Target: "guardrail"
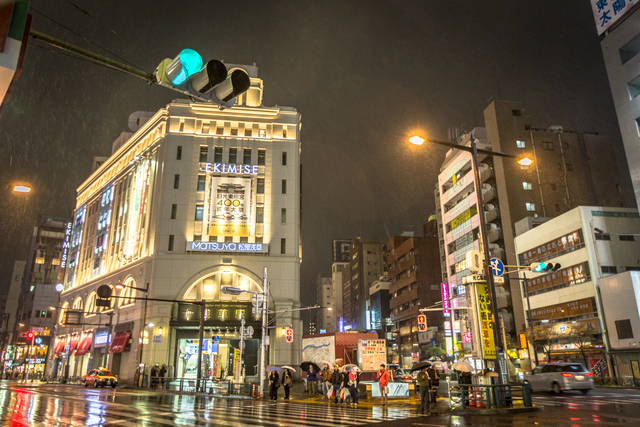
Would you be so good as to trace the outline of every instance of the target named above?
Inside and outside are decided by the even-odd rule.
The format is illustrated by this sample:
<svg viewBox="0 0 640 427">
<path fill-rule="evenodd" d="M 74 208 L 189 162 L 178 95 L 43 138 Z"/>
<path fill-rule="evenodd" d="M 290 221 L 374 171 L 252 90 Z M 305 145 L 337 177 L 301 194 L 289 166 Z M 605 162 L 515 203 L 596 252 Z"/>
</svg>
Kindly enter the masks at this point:
<svg viewBox="0 0 640 427">
<path fill-rule="evenodd" d="M 226 380 L 198 379 L 192 378 L 164 377 L 151 377 L 150 389 L 162 389 L 170 391 L 185 392 L 201 392 L 214 395 L 223 396 L 236 396 L 257 397 L 257 386 L 249 383 L 236 383 Z"/>
<path fill-rule="evenodd" d="M 521 402 L 524 407 L 533 407 L 530 385 L 525 383 L 511 383 L 513 384 L 495 385 L 465 384 L 452 386 L 449 390 L 449 395 L 450 405 L 453 410 L 453 404 L 460 404 L 462 409 L 470 407 L 490 409 L 493 407 L 500 409 L 513 407 L 515 402 Z"/>
</svg>

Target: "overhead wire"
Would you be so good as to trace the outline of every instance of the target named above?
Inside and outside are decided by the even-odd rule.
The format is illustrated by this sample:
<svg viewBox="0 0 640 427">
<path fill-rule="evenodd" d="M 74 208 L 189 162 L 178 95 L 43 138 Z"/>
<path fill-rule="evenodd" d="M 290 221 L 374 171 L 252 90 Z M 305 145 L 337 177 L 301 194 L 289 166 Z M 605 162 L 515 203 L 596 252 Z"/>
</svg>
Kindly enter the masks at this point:
<svg viewBox="0 0 640 427">
<path fill-rule="evenodd" d="M 88 16 L 97 22 L 106 29 L 116 35 L 119 35 L 116 31 L 112 29 L 95 17 L 93 16 L 87 11 L 69 0 L 66 0 L 67 4 L 68 3 L 76 9 L 81 13 L 87 16 Z"/>
<path fill-rule="evenodd" d="M 64 25 L 52 18 L 37 10 L 36 10 L 32 5 L 30 9 L 47 19 L 48 19 L 61 27 L 74 34 L 95 46 L 101 49 L 133 67 L 140 68 L 125 59 L 103 47 L 97 43 L 96 43 L 84 36 L 76 32 L 68 27 Z"/>
</svg>

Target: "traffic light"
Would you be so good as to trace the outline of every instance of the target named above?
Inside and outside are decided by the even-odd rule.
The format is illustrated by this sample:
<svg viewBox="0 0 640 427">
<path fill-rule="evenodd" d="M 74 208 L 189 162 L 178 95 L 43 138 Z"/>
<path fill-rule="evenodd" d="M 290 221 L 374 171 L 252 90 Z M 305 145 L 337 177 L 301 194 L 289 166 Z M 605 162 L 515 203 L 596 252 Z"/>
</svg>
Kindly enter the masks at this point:
<svg viewBox="0 0 640 427">
<path fill-rule="evenodd" d="M 248 75 L 243 69 L 236 69 L 229 73 L 226 66 L 220 61 L 212 60 L 203 65 L 203 61 L 200 55 L 192 49 L 184 49 L 173 59 L 167 58 L 160 63 L 155 72 L 156 79 L 159 84 L 186 93 L 199 99 L 217 104 L 230 109 L 235 103 L 235 98 L 248 90 L 251 83 Z"/>
<path fill-rule="evenodd" d="M 101 285 L 97 290 L 98 297 L 96 300 L 96 307 L 103 307 L 109 309 L 111 306 L 112 288 L 107 285 Z"/>
<path fill-rule="evenodd" d="M 293 341 L 293 329 L 291 328 L 286 328 L 285 330 L 285 334 L 286 342 L 288 343 L 292 343 Z"/>
<path fill-rule="evenodd" d="M 24 334 L 25 338 L 28 338 L 26 339 L 30 340 L 34 338 L 34 333 L 30 331 L 29 331 Z"/>
<path fill-rule="evenodd" d="M 427 331 L 427 320 L 426 315 L 421 314 L 417 316 L 418 324 L 418 330 L 419 332 L 423 332 Z"/>
<path fill-rule="evenodd" d="M 538 273 L 553 272 L 554 272 L 561 268 L 561 265 L 558 263 L 547 263 L 541 262 L 539 263 L 532 263 L 530 266 L 530 271 Z"/>
</svg>

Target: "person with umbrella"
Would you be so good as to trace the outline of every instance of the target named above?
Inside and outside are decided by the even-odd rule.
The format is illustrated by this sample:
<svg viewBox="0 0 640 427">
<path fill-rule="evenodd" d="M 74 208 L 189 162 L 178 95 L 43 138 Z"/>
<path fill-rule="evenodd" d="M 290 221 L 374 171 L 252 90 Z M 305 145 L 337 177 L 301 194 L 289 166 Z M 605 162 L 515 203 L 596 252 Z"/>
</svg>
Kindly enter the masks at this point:
<svg viewBox="0 0 640 427">
<path fill-rule="evenodd" d="M 290 389 L 293 381 L 290 369 L 287 367 L 283 367 L 284 371 L 282 375 L 282 382 L 284 385 L 285 396 L 284 398 L 285 400 L 289 400 L 290 393 Z"/>
<path fill-rule="evenodd" d="M 321 371 L 323 394 L 325 399 L 329 399 L 330 392 L 332 388 L 331 381 L 331 371 L 328 363 L 325 363 L 322 372 Z"/>
<path fill-rule="evenodd" d="M 354 367 L 349 374 L 349 388 L 352 399 L 352 405 L 354 406 L 358 405 L 358 368 Z"/>
<path fill-rule="evenodd" d="M 315 396 L 316 392 L 317 374 L 315 371 L 313 366 L 310 366 L 308 371 L 307 374 L 307 383 L 309 395 L 309 398 L 313 398 Z"/>
<path fill-rule="evenodd" d="M 332 388 L 335 400 L 334 399 L 334 404 L 338 404 L 338 400 L 340 388 L 342 381 L 342 377 L 338 364 L 334 365 L 334 370 L 332 373 L 331 380 Z"/>
<path fill-rule="evenodd" d="M 430 380 L 434 395 L 432 400 L 435 402 L 436 397 L 437 399 L 437 394 L 439 386 L 439 375 L 432 365 L 427 368 L 427 372 Z"/>
<path fill-rule="evenodd" d="M 271 369 L 267 369 L 270 370 L 269 380 L 270 400 L 277 401 L 277 391 L 280 385 L 280 381 L 279 376 L 277 369 Z"/>
<path fill-rule="evenodd" d="M 420 397 L 420 404 L 421 402 L 420 410 L 423 411 L 429 412 L 429 408 L 430 404 L 429 401 L 430 379 L 429 375 L 427 371 L 427 367 L 425 365 L 420 371 L 417 376 L 417 383 L 419 387 Z"/>
</svg>

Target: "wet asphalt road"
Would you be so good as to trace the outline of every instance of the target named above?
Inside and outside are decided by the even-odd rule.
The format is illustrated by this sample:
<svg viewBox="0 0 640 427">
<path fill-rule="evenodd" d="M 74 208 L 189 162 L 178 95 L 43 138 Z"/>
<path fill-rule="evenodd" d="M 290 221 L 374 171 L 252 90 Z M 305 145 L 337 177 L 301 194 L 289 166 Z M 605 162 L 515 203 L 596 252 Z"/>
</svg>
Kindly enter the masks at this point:
<svg viewBox="0 0 640 427">
<path fill-rule="evenodd" d="M 422 416 L 412 408 L 392 406 L 386 409 L 379 406 L 354 408 L 303 402 L 279 402 L 240 400 L 185 395 L 181 396 L 126 389 L 86 389 L 80 386 L 60 385 L 34 385 L 11 382 L 0 382 L 0 424 L 12 426 L 223 426 L 232 427 L 250 425 L 281 426 L 327 426 L 342 425 L 415 426 L 503 427 L 514 426 L 536 426 L 571 427 L 617 425 L 640 426 L 640 391 L 613 389 L 597 389 L 587 396 L 569 393 L 558 396 L 534 394 L 534 404 L 546 406 L 544 412 L 490 416 L 470 415 L 465 416 L 447 415 Z"/>
</svg>

